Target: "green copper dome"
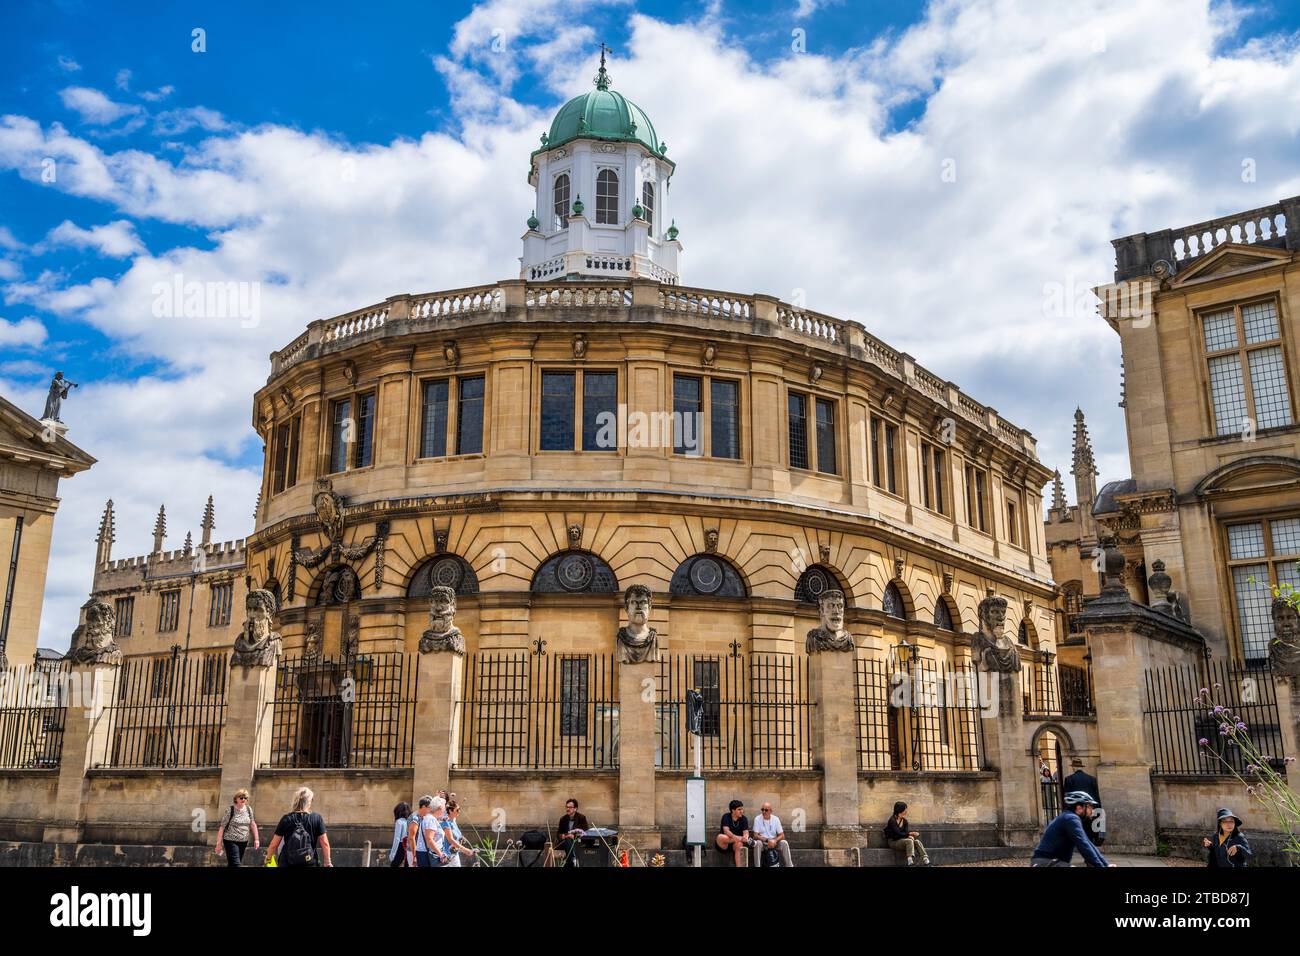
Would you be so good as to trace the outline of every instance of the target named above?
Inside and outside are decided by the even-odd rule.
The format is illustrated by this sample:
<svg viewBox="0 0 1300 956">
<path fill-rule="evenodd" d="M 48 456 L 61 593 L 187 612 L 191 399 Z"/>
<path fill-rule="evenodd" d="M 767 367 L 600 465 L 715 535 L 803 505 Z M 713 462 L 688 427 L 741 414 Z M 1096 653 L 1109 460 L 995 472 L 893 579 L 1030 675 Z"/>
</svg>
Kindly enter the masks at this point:
<svg viewBox="0 0 1300 956">
<path fill-rule="evenodd" d="M 595 89 L 569 101 L 557 113 L 540 148 L 534 154 L 548 150 L 577 139 L 586 138 L 609 141 L 634 142 L 639 143 L 666 160 L 666 145 L 659 140 L 648 116 L 637 106 L 619 93 L 609 88 L 609 80 L 602 63 Z"/>
</svg>

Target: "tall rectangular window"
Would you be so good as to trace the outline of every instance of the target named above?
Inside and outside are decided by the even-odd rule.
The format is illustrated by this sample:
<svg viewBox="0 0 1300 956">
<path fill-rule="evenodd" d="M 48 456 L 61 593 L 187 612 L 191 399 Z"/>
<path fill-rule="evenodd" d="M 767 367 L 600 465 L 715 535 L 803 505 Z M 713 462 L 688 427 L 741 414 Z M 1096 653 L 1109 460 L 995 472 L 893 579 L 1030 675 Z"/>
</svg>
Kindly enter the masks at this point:
<svg viewBox="0 0 1300 956">
<path fill-rule="evenodd" d="M 884 420 L 873 416 L 871 420 L 871 455 L 872 481 L 876 486 L 893 494 L 898 494 L 897 475 L 898 427 Z"/>
<path fill-rule="evenodd" d="M 702 380 L 696 376 L 673 375 L 673 406 L 674 454 L 698 456 L 704 454 L 701 424 L 703 417 L 703 401 Z"/>
<path fill-rule="evenodd" d="M 300 416 L 296 416 L 291 419 L 276 426 L 274 436 L 272 457 L 273 467 L 272 494 L 279 493 L 294 485 L 297 477 L 300 422 Z"/>
<path fill-rule="evenodd" d="M 229 582 L 211 585 L 211 595 L 208 624 L 209 627 L 220 627 L 228 625 L 231 619 L 231 609 L 233 585 Z"/>
<path fill-rule="evenodd" d="M 926 508 L 942 514 L 946 514 L 945 501 L 945 456 L 942 450 L 926 442 L 922 442 L 920 447 L 921 461 L 921 479 L 923 504 Z"/>
<path fill-rule="evenodd" d="M 134 597 L 123 597 L 115 599 L 115 614 L 114 637 L 127 637 L 131 635 Z"/>
<path fill-rule="evenodd" d="M 711 455 L 716 458 L 739 459 L 741 455 L 740 446 L 739 384 L 735 381 L 712 379 L 710 385 Z"/>
<path fill-rule="evenodd" d="M 817 453 L 816 469 L 820 472 L 831 474 L 838 474 L 835 423 L 835 404 L 832 400 L 819 398 L 816 401 L 816 429 Z"/>
<path fill-rule="evenodd" d="M 485 388 L 485 378 L 481 376 L 458 378 L 458 413 L 456 435 L 456 453 L 460 455 L 481 453 L 483 449 L 483 435 Z"/>
<path fill-rule="evenodd" d="M 1228 560 L 1232 581 L 1237 625 L 1242 645 L 1242 654 L 1247 662 L 1267 660 L 1274 633 L 1272 618 L 1273 588 L 1287 585 L 1300 590 L 1300 517 L 1279 517 L 1226 526 Z"/>
<path fill-rule="evenodd" d="M 572 451 L 575 447 L 575 427 L 576 405 L 575 395 L 576 373 L 569 371 L 559 372 L 542 372 L 540 446 L 543 451 L 563 450 Z"/>
<path fill-rule="evenodd" d="M 567 229 L 567 219 L 570 213 L 570 180 L 568 174 L 564 173 L 556 177 L 553 188 L 553 203 L 554 231 Z"/>
<path fill-rule="evenodd" d="M 974 466 L 967 465 L 965 471 L 966 495 L 966 522 L 971 527 L 987 533 L 986 506 L 986 494 L 987 480 L 985 471 Z"/>
<path fill-rule="evenodd" d="M 1221 309 L 1200 315 L 1207 366 L 1207 374 L 1216 435 L 1246 434 L 1254 430 L 1289 425 L 1293 420 L 1286 367 L 1276 304 L 1269 300 Z"/>
<path fill-rule="evenodd" d="M 221 694 L 224 690 L 226 667 L 226 658 L 224 654 L 211 654 L 204 658 L 201 681 L 202 695 L 207 696 Z"/>
<path fill-rule="evenodd" d="M 619 181 L 617 172 L 611 169 L 603 169 L 598 172 L 596 190 L 596 223 L 617 225 L 619 221 Z"/>
<path fill-rule="evenodd" d="M 354 438 L 353 467 L 360 468 L 371 466 L 373 459 L 373 446 L 375 399 L 375 393 L 367 393 L 357 397 L 357 420 L 353 438 Z"/>
<path fill-rule="evenodd" d="M 448 424 L 449 380 L 441 379 L 424 382 L 423 389 L 420 458 L 441 457 L 447 455 L 447 430 Z"/>
<path fill-rule="evenodd" d="M 692 670 L 693 688 L 699 691 L 703 700 L 703 709 L 701 725 L 703 737 L 719 737 L 721 718 L 720 666 L 717 660 L 697 660 L 692 661 Z"/>
<path fill-rule="evenodd" d="M 169 632 L 177 630 L 179 621 L 179 606 L 181 593 L 179 589 L 160 591 L 158 632 Z"/>
<path fill-rule="evenodd" d="M 809 465 L 808 433 L 807 424 L 807 401 L 803 395 L 791 391 L 788 398 L 789 438 L 789 462 L 791 468 L 807 469 Z"/>
<path fill-rule="evenodd" d="M 585 657 L 562 657 L 560 661 L 560 736 L 587 736 L 587 711 L 589 668 L 589 659 Z"/>
<path fill-rule="evenodd" d="M 617 373 L 610 371 L 583 371 L 582 451 L 618 451 L 617 411 Z"/>
<path fill-rule="evenodd" d="M 352 402 L 350 398 L 332 402 L 331 423 L 330 472 L 343 472 L 347 466 L 347 448 L 355 427 L 352 417 Z"/>
<path fill-rule="evenodd" d="M 1007 539 L 1009 543 L 1019 546 L 1021 541 L 1020 515 L 1017 500 L 1009 498 L 1006 502 L 1007 522 Z"/>
</svg>

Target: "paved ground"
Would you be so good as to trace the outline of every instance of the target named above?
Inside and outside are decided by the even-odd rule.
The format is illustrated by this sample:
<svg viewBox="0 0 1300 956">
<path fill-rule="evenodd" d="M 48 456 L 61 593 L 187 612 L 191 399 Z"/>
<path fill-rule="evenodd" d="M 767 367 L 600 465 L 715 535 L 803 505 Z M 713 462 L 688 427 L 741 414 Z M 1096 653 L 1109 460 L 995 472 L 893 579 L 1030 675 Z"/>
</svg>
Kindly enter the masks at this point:
<svg viewBox="0 0 1300 956">
<path fill-rule="evenodd" d="M 1169 857 L 1122 855 L 1106 855 L 1103 846 L 1102 851 L 1108 861 L 1114 863 L 1119 867 L 1205 867 L 1203 862 L 1189 859 Z M 1029 867 L 1028 858 L 1010 858 L 981 863 L 953 864 L 958 867 Z M 1083 866 L 1082 862 L 1076 857 L 1074 866 Z"/>
</svg>

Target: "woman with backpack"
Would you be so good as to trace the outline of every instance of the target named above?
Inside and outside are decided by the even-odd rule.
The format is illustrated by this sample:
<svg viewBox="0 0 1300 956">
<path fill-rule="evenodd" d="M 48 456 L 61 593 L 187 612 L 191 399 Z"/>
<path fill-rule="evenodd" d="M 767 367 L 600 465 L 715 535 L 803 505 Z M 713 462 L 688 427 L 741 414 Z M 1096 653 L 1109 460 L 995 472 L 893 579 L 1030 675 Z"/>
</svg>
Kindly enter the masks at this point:
<svg viewBox="0 0 1300 956">
<path fill-rule="evenodd" d="M 409 803 L 403 801 L 396 805 L 393 811 L 395 820 L 393 841 L 389 857 L 391 868 L 400 868 L 408 865 L 408 827 L 411 810 Z"/>
<path fill-rule="evenodd" d="M 235 793 L 232 804 L 228 807 L 219 824 L 215 851 L 218 856 L 226 855 L 228 867 L 241 867 L 243 856 L 247 849 L 250 832 L 253 840 L 254 849 L 260 848 L 260 841 L 254 815 L 249 804 L 249 792 L 245 789 L 240 789 Z"/>
<path fill-rule="evenodd" d="M 267 850 L 268 857 L 275 857 L 278 848 L 282 848 L 277 860 L 277 866 L 309 866 L 322 865 L 332 868 L 331 851 L 323 818 L 311 810 L 314 794 L 308 787 L 302 787 L 296 792 L 293 810 L 281 818 Z"/>
<path fill-rule="evenodd" d="M 1236 868 L 1247 867 L 1252 852 L 1244 833 L 1242 821 L 1229 808 L 1221 808 L 1217 814 L 1218 822 L 1217 831 L 1214 837 L 1203 839 L 1203 846 L 1207 851 L 1207 865 L 1211 868 Z"/>
</svg>

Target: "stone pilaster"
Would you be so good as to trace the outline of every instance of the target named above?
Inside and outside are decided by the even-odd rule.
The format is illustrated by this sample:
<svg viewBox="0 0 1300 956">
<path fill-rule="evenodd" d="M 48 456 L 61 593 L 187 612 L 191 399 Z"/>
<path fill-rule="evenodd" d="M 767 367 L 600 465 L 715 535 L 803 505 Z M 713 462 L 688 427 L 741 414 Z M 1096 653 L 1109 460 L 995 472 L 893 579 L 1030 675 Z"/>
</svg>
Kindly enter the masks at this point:
<svg viewBox="0 0 1300 956">
<path fill-rule="evenodd" d="M 822 845 L 827 848 L 848 848 L 860 845 L 858 770 L 858 735 L 855 684 L 855 654 L 851 652 L 824 651 L 809 655 L 810 696 L 814 703 L 812 744 L 814 760 L 822 773 L 823 826 Z"/>
<path fill-rule="evenodd" d="M 619 755 L 618 822 L 620 834 L 643 851 L 659 847 L 660 839 L 656 828 L 655 793 L 655 709 L 658 666 L 655 662 L 618 665 L 619 721 Z"/>
<path fill-rule="evenodd" d="M 1296 759 L 1287 765 L 1286 770 L 1289 787 L 1294 790 L 1300 790 L 1300 748 L 1300 675 L 1286 675 L 1278 674 L 1276 681 L 1276 691 L 1283 754 Z"/>
<path fill-rule="evenodd" d="M 62 751 L 53 806 L 55 816 L 44 830 L 43 841 L 49 843 L 75 843 L 80 841 L 85 820 L 86 772 L 105 757 L 109 742 L 109 713 L 105 708 L 112 701 L 119 664 L 96 663 L 71 667 L 68 673 L 67 703 Z"/>
<path fill-rule="evenodd" d="M 1036 842 L 1039 829 L 1037 810 L 1036 769 L 1029 755 L 1027 733 L 1024 725 L 1021 674 L 980 671 L 977 676 L 981 682 L 980 702 L 985 709 L 982 719 L 986 762 L 989 768 L 998 771 L 997 792 L 1000 843 L 1007 846 L 1029 846 Z M 995 703 L 997 708 L 990 714 L 989 707 Z"/>
<path fill-rule="evenodd" d="M 457 703 L 463 696 L 465 661 L 463 656 L 452 652 L 431 652 L 418 654 L 418 680 L 415 713 L 415 738 L 413 748 L 413 789 L 415 798 L 447 787 L 451 767 L 456 760 L 460 737 L 460 711 Z"/>
<path fill-rule="evenodd" d="M 228 680 L 226 721 L 222 732 L 220 792 L 216 804 L 223 808 L 231 803 L 234 793 L 240 789 L 251 789 L 257 769 L 270 764 L 273 732 L 273 707 L 276 673 L 275 665 L 261 666 L 236 666 L 231 669 Z"/>
</svg>

